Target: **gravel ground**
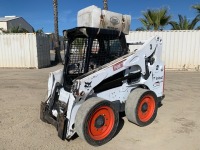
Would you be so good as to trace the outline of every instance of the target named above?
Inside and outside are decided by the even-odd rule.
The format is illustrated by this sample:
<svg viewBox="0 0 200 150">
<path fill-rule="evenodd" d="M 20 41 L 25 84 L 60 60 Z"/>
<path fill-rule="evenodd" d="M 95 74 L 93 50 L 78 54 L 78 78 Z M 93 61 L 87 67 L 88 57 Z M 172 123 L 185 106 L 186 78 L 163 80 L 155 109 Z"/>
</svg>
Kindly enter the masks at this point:
<svg viewBox="0 0 200 150">
<path fill-rule="evenodd" d="M 200 150 L 200 121 L 199 117 L 200 109 L 200 72 L 184 72 L 166 71 L 166 78 L 165 91 L 166 97 L 163 102 L 163 105 L 159 108 L 157 117 L 153 123 L 146 127 L 139 127 L 129 122 L 126 117 L 122 117 L 119 130 L 116 136 L 108 143 L 99 147 L 93 147 L 89 145 L 84 141 L 78 137 L 70 141 L 63 141 L 58 138 L 56 129 L 51 125 L 43 123 L 39 118 L 40 101 L 44 99 L 47 86 L 48 75 L 50 71 L 54 71 L 63 66 L 55 66 L 53 67 L 38 70 L 22 69 L 0 69 L 0 107 L 1 105 L 0 114 L 0 150 L 8 150 L 15 149 L 20 150 L 27 149 L 36 150 L 34 149 L 62 150 L 66 149 L 70 150 L 89 149 L 99 149 L 106 150 L 104 149 L 123 150 L 143 150 L 147 149 L 160 150 Z"/>
</svg>

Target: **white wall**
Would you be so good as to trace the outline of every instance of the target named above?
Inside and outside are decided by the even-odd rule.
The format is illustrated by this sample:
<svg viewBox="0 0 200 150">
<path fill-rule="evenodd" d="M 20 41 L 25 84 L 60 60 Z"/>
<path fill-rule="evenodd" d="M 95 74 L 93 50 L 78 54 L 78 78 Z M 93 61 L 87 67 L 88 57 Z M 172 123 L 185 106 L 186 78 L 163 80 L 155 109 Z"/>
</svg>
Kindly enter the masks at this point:
<svg viewBox="0 0 200 150">
<path fill-rule="evenodd" d="M 50 65 L 50 53 L 49 48 L 48 37 L 44 35 L 38 35 L 31 33 L 25 34 L 21 34 L 17 33 L 19 34 L 0 34 L 0 67 L 23 68 L 40 68 L 45 67 Z"/>
<path fill-rule="evenodd" d="M 164 61 L 167 69 L 191 69 L 200 70 L 200 30 L 192 30 L 180 31 L 182 30 L 176 31 L 171 30 L 169 31 L 132 31 L 126 36 L 127 40 L 131 40 L 135 41 L 140 40 L 145 40 L 149 38 L 151 36 L 157 35 L 163 38 L 163 49 L 162 58 Z M 132 50 L 137 48 L 137 46 L 131 46 Z"/>
<path fill-rule="evenodd" d="M 49 40 L 46 35 L 38 35 L 31 33 L 26 34 L 0 34 L 0 67 L 8 67 L 31 68 L 40 68 L 45 67 L 50 65 L 50 61 Z M 147 39 L 151 36 L 158 35 L 163 38 L 163 52 L 162 58 L 164 61 L 167 69 L 193 69 L 200 70 L 200 31 L 194 30 L 189 31 L 161 31 L 157 32 L 131 31 L 129 35 L 127 35 L 127 40 L 143 40 Z M 138 47 L 130 47 L 134 49 Z"/>
</svg>

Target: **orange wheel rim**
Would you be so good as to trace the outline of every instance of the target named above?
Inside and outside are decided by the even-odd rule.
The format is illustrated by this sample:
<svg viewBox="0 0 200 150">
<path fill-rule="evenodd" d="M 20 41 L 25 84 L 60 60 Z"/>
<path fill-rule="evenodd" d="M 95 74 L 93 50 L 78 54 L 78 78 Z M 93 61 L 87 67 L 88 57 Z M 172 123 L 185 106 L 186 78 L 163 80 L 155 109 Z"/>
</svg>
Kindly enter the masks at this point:
<svg viewBox="0 0 200 150">
<path fill-rule="evenodd" d="M 149 121 L 153 115 L 155 110 L 155 106 L 156 107 L 154 98 L 150 95 L 146 95 L 145 98 L 144 96 L 140 102 L 138 109 L 138 116 L 140 120 L 140 121 L 145 122 Z"/>
<path fill-rule="evenodd" d="M 92 113 L 89 119 L 88 126 L 88 132 L 91 138 L 95 140 L 102 140 L 108 136 L 112 130 L 114 126 L 115 118 L 114 112 L 113 111 L 110 107 L 106 106 L 103 106 L 99 108 Z"/>
</svg>

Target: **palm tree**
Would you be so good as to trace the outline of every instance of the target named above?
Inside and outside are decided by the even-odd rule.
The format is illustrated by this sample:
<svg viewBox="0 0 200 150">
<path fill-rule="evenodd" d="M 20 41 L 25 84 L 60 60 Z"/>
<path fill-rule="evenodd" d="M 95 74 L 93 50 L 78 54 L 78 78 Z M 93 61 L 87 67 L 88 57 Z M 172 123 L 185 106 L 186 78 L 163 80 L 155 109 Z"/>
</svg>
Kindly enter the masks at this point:
<svg viewBox="0 0 200 150">
<path fill-rule="evenodd" d="M 195 4 L 197 5 L 193 5 L 192 8 L 196 9 L 198 14 L 197 13 L 197 17 L 198 17 L 200 21 L 200 4 Z M 200 26 L 199 26 L 195 29 L 200 30 Z"/>
<path fill-rule="evenodd" d="M 141 18 L 139 19 L 143 25 L 146 30 L 162 30 L 168 23 L 171 18 L 171 16 L 167 14 L 168 12 L 167 8 L 160 8 L 162 9 L 158 9 L 152 10 L 148 9 L 145 13 L 144 11 L 143 14 L 144 18 Z"/>
<path fill-rule="evenodd" d="M 54 47 L 55 51 L 55 62 L 58 63 L 62 63 L 62 59 L 60 53 L 60 45 L 59 38 L 58 23 L 58 2 L 57 0 L 53 0 L 54 17 L 54 27 L 55 39 L 55 43 Z"/>
<path fill-rule="evenodd" d="M 107 0 L 103 0 L 103 8 L 104 10 L 108 10 L 108 5 Z"/>
<path fill-rule="evenodd" d="M 172 30 L 191 30 L 198 29 L 198 26 L 196 29 L 195 27 L 199 21 L 199 19 L 197 15 L 190 23 L 190 19 L 189 21 L 186 16 L 183 16 L 179 14 L 178 16 L 179 18 L 179 22 L 174 21 L 170 21 L 169 23 L 172 27 Z"/>
<path fill-rule="evenodd" d="M 195 4 L 197 5 L 193 5 L 192 8 L 196 9 L 199 15 L 200 15 L 200 4 Z"/>
</svg>

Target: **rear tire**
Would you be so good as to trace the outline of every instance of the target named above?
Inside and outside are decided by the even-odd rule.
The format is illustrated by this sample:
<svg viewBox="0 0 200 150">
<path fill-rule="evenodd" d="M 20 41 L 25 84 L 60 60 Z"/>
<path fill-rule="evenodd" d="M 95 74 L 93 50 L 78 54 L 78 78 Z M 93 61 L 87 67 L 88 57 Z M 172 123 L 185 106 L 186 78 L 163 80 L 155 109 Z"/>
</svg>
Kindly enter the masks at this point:
<svg viewBox="0 0 200 150">
<path fill-rule="evenodd" d="M 104 144 L 111 140 L 115 133 L 117 129 L 119 121 L 119 114 L 112 103 L 112 102 L 95 97 L 96 98 L 91 98 L 84 102 L 80 107 L 76 115 L 75 122 L 75 129 L 80 138 L 84 139 L 85 140 L 91 145 L 95 146 L 99 146 Z"/>
<path fill-rule="evenodd" d="M 139 126 L 146 126 L 153 122 L 157 115 L 157 100 L 156 102 L 157 97 L 155 93 L 152 91 L 145 89 L 138 88 L 134 90 L 129 94 L 129 95 L 125 105 L 125 110 L 126 116 L 129 121 L 134 123 L 138 125 Z"/>
</svg>

